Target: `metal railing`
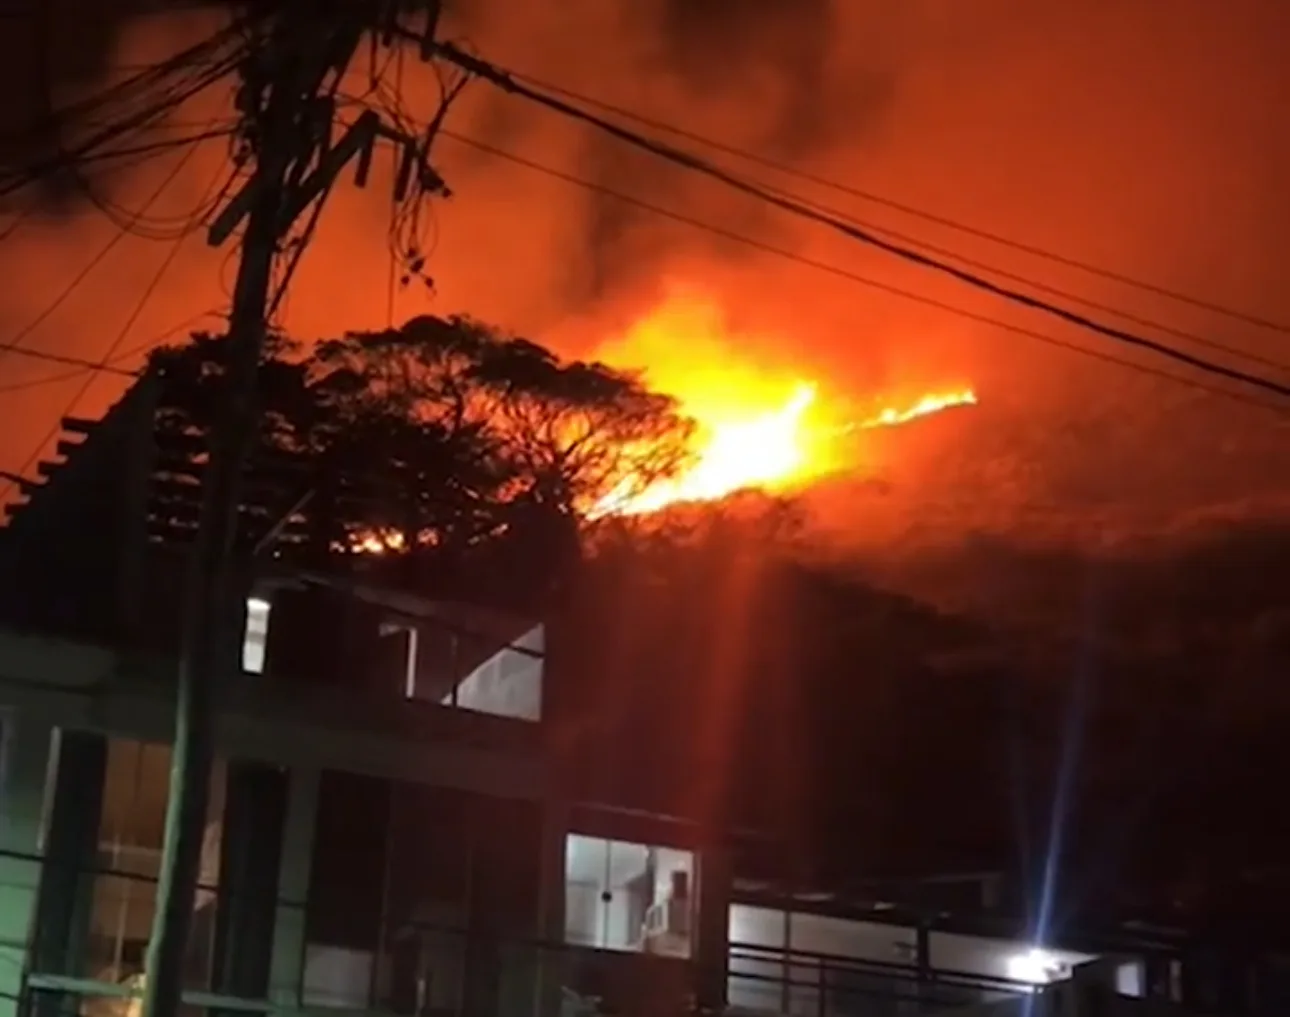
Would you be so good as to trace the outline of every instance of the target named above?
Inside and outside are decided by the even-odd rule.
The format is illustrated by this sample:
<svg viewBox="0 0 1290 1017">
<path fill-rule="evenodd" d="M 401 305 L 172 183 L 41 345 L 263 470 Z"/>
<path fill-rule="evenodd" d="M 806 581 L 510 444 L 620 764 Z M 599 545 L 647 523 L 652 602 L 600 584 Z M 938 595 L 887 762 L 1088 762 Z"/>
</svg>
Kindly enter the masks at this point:
<svg viewBox="0 0 1290 1017">
<path fill-rule="evenodd" d="M 935 1013 L 1034 993 L 1037 989 L 1030 984 L 966 972 L 931 969 L 920 970 L 916 965 L 868 960 L 804 951 L 733 943 L 729 945 L 727 999 L 730 1006 L 741 1010 L 782 1013 L 795 1017 L 884 1017 L 895 1015 Z"/>
<path fill-rule="evenodd" d="M 310 934 L 313 916 L 306 902 L 237 900 L 210 885 L 200 891 L 191 934 L 184 999 L 191 1012 L 215 1010 L 246 1014 L 363 1012 L 418 1017 L 582 1017 L 592 1014 L 678 1014 L 691 1010 L 706 961 L 590 949 L 522 934 L 518 926 L 537 927 L 536 914 L 486 929 L 408 916 L 369 922 L 354 914 L 350 942 L 317 943 Z M 134 1017 L 142 987 L 143 950 L 152 923 L 156 880 L 145 874 L 102 869 L 67 872 L 45 861 L 44 881 L 59 880 L 62 897 L 76 906 L 62 910 L 64 929 L 34 927 L 22 985 L 22 1013 L 32 1016 L 79 1013 L 87 1017 Z M 913 966 L 735 944 L 716 963 L 724 968 L 730 1008 L 799 1017 L 881 1017 L 931 1013 L 1033 991 L 1031 986 L 959 972 L 919 970 Z M 261 916 L 273 925 L 267 977 L 251 992 L 218 974 L 216 924 L 221 907 L 263 904 Z"/>
</svg>

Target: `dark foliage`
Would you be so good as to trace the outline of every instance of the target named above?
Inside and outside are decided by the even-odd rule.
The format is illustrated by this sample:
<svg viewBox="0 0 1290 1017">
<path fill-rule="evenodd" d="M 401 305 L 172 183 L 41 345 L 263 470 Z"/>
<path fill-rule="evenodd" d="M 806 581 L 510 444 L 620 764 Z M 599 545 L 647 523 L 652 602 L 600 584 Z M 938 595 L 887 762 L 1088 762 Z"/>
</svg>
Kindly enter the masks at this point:
<svg viewBox="0 0 1290 1017">
<path fill-rule="evenodd" d="M 303 352 L 279 336 L 269 345 L 260 374 L 258 439 L 250 468 L 244 536 L 247 543 L 266 540 L 276 522 L 287 522 L 270 542 L 269 553 L 317 565 L 349 559 L 349 566 L 397 574 L 422 589 L 458 589 L 465 576 L 490 577 L 519 599 L 538 597 L 581 552 L 589 508 L 612 492 L 632 489 L 677 470 L 686 461 L 689 426 L 670 399 L 647 390 L 638 379 L 599 365 L 562 361 L 530 341 L 507 338 L 465 319 L 417 318 L 398 330 L 350 335 Z M 199 336 L 191 344 L 158 352 L 153 361 L 163 379 L 159 418 L 167 483 L 184 485 L 191 501 L 213 420 L 227 344 L 223 337 Z"/>
</svg>

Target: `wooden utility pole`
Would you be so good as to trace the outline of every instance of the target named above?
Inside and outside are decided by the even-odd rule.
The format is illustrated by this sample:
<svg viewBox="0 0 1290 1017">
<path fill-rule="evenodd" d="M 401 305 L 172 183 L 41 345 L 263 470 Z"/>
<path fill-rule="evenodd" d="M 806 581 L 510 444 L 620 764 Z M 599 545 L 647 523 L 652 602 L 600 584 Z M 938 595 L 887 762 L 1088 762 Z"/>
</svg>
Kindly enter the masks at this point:
<svg viewBox="0 0 1290 1017">
<path fill-rule="evenodd" d="M 256 435 L 255 388 L 265 338 L 274 260 L 296 217 L 314 200 L 322 201 L 340 169 L 353 157 L 370 153 L 378 132 L 403 144 L 406 151 L 423 151 L 414 139 L 403 139 L 382 128 L 376 113 L 363 114 L 336 146 L 328 144 L 333 110 L 323 89 L 343 75 L 365 31 L 377 22 L 371 4 L 349 0 L 281 0 L 251 22 L 252 48 L 243 71 L 239 102 L 244 138 L 255 164 L 252 178 L 210 227 L 209 242 L 216 246 L 244 221 L 241 260 L 233 295 L 223 407 L 212 438 L 192 573 L 186 596 L 169 798 L 154 924 L 147 954 L 143 1017 L 174 1017 L 180 1004 L 189 931 L 201 861 L 214 748 L 214 703 L 219 685 L 240 670 L 236 633 L 231 629 L 237 603 L 228 567 L 238 527 L 241 475 Z"/>
</svg>

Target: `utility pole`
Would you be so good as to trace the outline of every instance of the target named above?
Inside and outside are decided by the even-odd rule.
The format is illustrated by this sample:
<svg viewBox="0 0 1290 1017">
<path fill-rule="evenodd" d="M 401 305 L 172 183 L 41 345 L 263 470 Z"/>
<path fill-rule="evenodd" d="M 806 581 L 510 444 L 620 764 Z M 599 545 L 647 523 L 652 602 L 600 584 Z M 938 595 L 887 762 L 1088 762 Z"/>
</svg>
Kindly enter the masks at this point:
<svg viewBox="0 0 1290 1017">
<path fill-rule="evenodd" d="M 275 258 L 294 221 L 313 200 L 322 201 L 339 171 L 356 156 L 364 175 L 378 133 L 402 146 L 406 158 L 425 156 L 425 144 L 383 127 L 376 112 L 363 113 L 336 145 L 329 143 L 335 109 L 324 89 L 328 81 L 338 84 L 365 32 L 377 27 L 381 16 L 393 19 L 398 3 L 385 8 L 358 0 L 281 0 L 251 22 L 252 48 L 244 67 L 239 101 L 245 143 L 255 165 L 251 179 L 210 227 L 209 242 L 218 246 L 243 220 L 242 256 L 233 295 L 223 405 L 211 441 L 198 534 L 185 604 L 169 797 L 155 917 L 146 960 L 143 1017 L 175 1017 L 180 1003 L 188 938 L 201 861 L 214 748 L 214 710 L 219 684 L 238 672 L 237 641 L 230 625 L 235 598 L 228 566 L 238 527 L 242 468 L 256 436 L 255 388 L 264 345 Z"/>
</svg>

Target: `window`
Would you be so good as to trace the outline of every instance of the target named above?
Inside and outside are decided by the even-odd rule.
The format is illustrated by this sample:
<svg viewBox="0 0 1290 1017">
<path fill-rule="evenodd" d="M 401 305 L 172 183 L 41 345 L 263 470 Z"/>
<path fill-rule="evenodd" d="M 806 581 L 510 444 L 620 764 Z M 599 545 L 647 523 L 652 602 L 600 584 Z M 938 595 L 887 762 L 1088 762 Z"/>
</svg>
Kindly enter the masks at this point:
<svg viewBox="0 0 1290 1017">
<path fill-rule="evenodd" d="M 427 619 L 417 622 L 409 648 L 405 694 L 407 698 L 503 717 L 535 722 L 541 720 L 545 642 L 544 626 L 512 620 L 476 619 L 474 629 Z"/>
<path fill-rule="evenodd" d="M 461 677 L 453 688 L 444 698 L 444 702 L 461 708 L 532 721 L 540 720 L 541 710 L 543 658 L 543 628 L 537 625 L 512 643 L 498 648 L 477 637 L 471 641 L 480 647 L 479 655 L 484 657 Z"/>
<path fill-rule="evenodd" d="M 247 611 L 242 650 L 242 665 L 245 672 L 256 674 L 263 673 L 266 655 L 268 628 L 271 605 L 267 600 L 256 597 L 247 598 L 246 607 Z"/>
<path fill-rule="evenodd" d="M 566 941 L 572 944 L 599 949 L 653 953 L 686 959 L 691 955 L 692 888 L 694 868 L 694 854 L 682 850 L 569 834 L 566 840 Z"/>
<path fill-rule="evenodd" d="M 141 972 L 145 947 L 153 925 L 171 765 L 171 746 L 112 737 L 108 744 L 103 806 L 99 829 L 99 864 L 102 871 L 94 876 L 91 922 L 92 948 L 89 962 L 91 978 L 118 982 Z M 189 956 L 198 966 L 206 964 L 213 924 L 215 886 L 218 880 L 224 794 L 224 764 L 218 761 L 212 771 L 207 821 L 201 855 L 200 882 L 190 935 Z"/>
</svg>

